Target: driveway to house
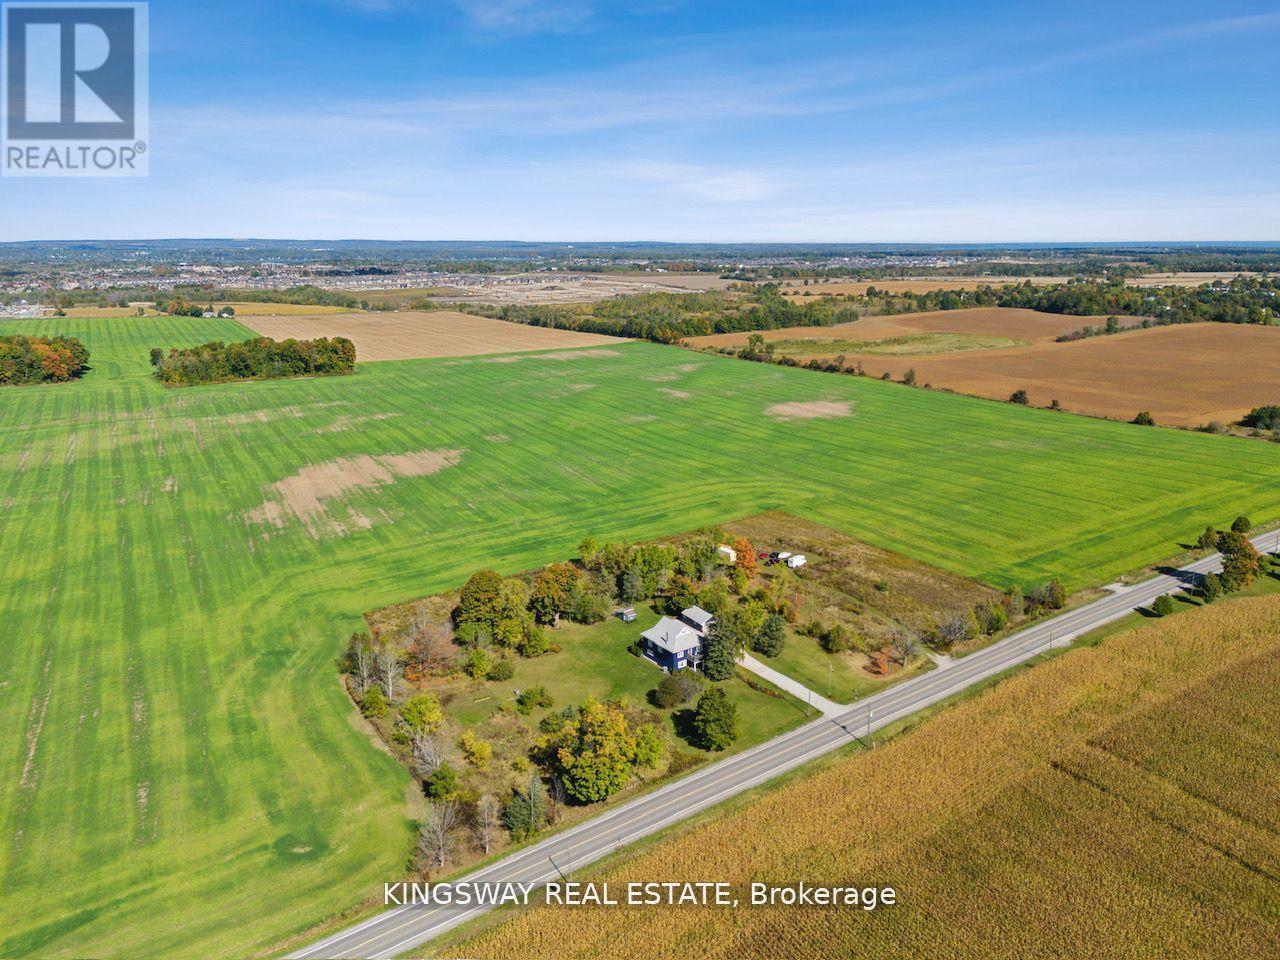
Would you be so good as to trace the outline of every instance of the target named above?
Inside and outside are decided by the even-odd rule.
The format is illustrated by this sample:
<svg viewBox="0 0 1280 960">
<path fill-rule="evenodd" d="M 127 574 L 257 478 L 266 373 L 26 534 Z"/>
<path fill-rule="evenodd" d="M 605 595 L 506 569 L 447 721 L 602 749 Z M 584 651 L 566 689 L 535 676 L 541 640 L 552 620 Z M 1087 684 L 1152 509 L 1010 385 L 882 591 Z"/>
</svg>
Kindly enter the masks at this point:
<svg viewBox="0 0 1280 960">
<path fill-rule="evenodd" d="M 824 697 L 797 681 L 771 668 L 749 654 L 745 653 L 737 660 L 740 665 L 800 700 L 808 704 L 825 716 L 834 716 L 848 711 L 849 706 L 836 703 Z"/>
<path fill-rule="evenodd" d="M 712 764 L 457 879 L 474 884 L 513 882 L 540 884 L 568 875 L 625 846 L 828 753 L 1048 651 L 1152 603 L 1157 597 L 1193 587 L 1204 574 L 1221 570 L 1221 555 L 1215 555 L 1134 585 L 1034 625 L 959 660 L 946 668 L 919 675 L 740 753 Z M 487 906 L 409 905 L 387 910 L 290 955 L 298 960 L 329 958 L 358 958 L 370 960 L 395 957 L 491 909 Z M 1257 548 L 1280 543 L 1280 534 L 1272 532 L 1253 539 Z"/>
</svg>

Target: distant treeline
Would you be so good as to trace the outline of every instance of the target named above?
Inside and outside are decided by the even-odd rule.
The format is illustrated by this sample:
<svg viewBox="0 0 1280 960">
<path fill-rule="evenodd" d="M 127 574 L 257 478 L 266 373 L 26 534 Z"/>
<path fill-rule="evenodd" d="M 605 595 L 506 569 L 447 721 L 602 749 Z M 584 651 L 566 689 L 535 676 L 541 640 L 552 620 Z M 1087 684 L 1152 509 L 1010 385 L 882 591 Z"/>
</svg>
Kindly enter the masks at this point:
<svg viewBox="0 0 1280 960">
<path fill-rule="evenodd" d="M 867 258 L 892 260 L 883 266 L 868 264 L 856 266 L 804 264 L 747 265 L 720 273 L 724 278 L 743 280 L 863 280 L 932 277 L 1040 277 L 1055 276 L 1115 279 L 1153 273 L 1201 272 L 1228 273 L 1245 271 L 1259 273 L 1280 272 L 1280 252 L 1274 249 L 1252 250 L 1243 249 L 1195 250 L 1164 252 L 1113 250 L 1074 250 L 1063 248 L 1049 251 L 1023 251 L 982 254 L 977 251 L 954 251 L 955 255 L 966 257 L 962 262 L 945 265 L 904 262 L 901 253 L 863 254 Z"/>
<path fill-rule="evenodd" d="M 173 289 L 173 297 L 193 301 L 202 301 L 210 303 L 233 301 L 291 304 L 314 306 L 336 306 L 354 310 L 362 307 L 362 301 L 345 292 L 324 289 L 311 285 L 299 285 L 280 290 L 178 286 Z"/>
<path fill-rule="evenodd" d="M 82 342 L 75 338 L 60 336 L 50 338 L 19 335 L 0 336 L 0 384 L 13 385 L 68 381 L 80 376 L 87 367 L 89 353 Z"/>
<path fill-rule="evenodd" d="M 348 374 L 353 372 L 356 356 L 354 344 L 348 338 L 338 337 L 299 341 L 292 339 L 281 341 L 260 337 L 232 344 L 215 341 L 191 348 L 171 349 L 167 355 L 159 348 L 151 349 L 151 360 L 157 378 L 167 385 L 186 385 L 256 379 L 273 379 L 312 375 Z"/>
<path fill-rule="evenodd" d="M 826 326 L 858 319 L 855 307 L 826 297 L 798 303 L 782 297 L 776 285 L 763 285 L 746 294 L 722 291 L 695 293 L 654 293 L 621 297 L 588 305 L 551 305 L 505 306 L 467 305 L 450 307 L 518 323 L 672 343 L 691 336 L 798 326 Z"/>
<path fill-rule="evenodd" d="M 964 290 L 931 291 L 924 293 L 884 293 L 871 288 L 865 298 L 849 298 L 854 302 L 864 300 L 871 312 L 887 314 L 995 306 L 1025 308 L 1044 312 L 1081 316 L 1110 316 L 1131 315 L 1151 318 L 1154 326 L 1202 321 L 1257 324 L 1280 324 L 1280 277 L 1247 277 L 1195 287 L 1170 286 L 1153 288 L 1130 287 L 1121 282 L 1072 281 L 1064 285 L 1042 286 L 1028 283 Z"/>
</svg>

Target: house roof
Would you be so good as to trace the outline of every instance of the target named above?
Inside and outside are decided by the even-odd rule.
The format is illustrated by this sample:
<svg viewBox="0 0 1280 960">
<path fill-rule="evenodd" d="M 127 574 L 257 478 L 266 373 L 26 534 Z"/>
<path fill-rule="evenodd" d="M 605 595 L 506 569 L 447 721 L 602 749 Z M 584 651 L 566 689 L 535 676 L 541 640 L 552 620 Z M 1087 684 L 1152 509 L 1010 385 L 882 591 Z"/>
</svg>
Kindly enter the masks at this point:
<svg viewBox="0 0 1280 960">
<path fill-rule="evenodd" d="M 686 624 L 665 616 L 652 628 L 642 632 L 642 637 L 670 653 L 680 653 L 696 648 L 701 642 L 701 638 L 696 631 Z"/>
<path fill-rule="evenodd" d="M 701 629 L 705 629 L 708 623 L 714 619 L 714 615 L 698 606 L 692 606 L 683 610 L 681 615 L 687 621 Z"/>
</svg>

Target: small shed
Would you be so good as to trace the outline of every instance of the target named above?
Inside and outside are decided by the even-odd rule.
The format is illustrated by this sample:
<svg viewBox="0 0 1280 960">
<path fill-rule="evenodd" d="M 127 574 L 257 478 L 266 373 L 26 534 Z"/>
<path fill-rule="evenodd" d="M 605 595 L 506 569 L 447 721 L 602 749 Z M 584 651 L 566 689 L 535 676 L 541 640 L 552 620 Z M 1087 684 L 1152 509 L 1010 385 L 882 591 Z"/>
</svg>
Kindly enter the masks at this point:
<svg viewBox="0 0 1280 960">
<path fill-rule="evenodd" d="M 717 547 L 717 553 L 720 558 L 726 562 L 732 564 L 736 563 L 737 559 L 737 555 L 735 549 L 725 544 L 722 544 Z"/>
<path fill-rule="evenodd" d="M 786 559 L 786 563 L 789 568 L 795 569 L 803 566 L 808 562 L 804 554 L 795 554 Z"/>
<path fill-rule="evenodd" d="M 616 611 L 616 615 L 622 622 L 629 623 L 634 622 L 637 618 L 636 610 L 632 607 L 627 607 Z"/>
</svg>

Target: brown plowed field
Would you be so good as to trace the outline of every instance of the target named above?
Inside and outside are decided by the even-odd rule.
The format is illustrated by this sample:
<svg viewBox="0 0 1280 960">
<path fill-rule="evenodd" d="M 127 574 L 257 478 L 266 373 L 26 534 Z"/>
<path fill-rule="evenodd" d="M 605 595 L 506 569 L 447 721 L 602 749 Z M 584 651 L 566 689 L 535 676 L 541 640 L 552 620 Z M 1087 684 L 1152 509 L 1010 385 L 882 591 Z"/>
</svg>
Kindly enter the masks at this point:
<svg viewBox="0 0 1280 960">
<path fill-rule="evenodd" d="M 524 352 L 605 345 L 626 342 L 615 337 L 524 325 L 451 311 L 372 313 L 298 316 L 237 316 L 240 322 L 261 334 L 276 339 L 345 336 L 355 343 L 358 361 L 372 361 Z"/>
<path fill-rule="evenodd" d="M 1073 317 L 1021 309 L 992 307 L 863 318 L 855 322 L 825 327 L 805 327 L 758 331 L 768 340 L 818 339 L 847 340 L 874 340 L 928 333 L 950 333 L 1005 337 L 1033 342 L 1052 341 L 1058 336 L 1079 328 L 1087 323 L 1101 324 L 1104 319 Z M 744 346 L 752 332 L 736 332 L 691 338 L 686 342 L 696 347 Z M 1138 321 L 1125 318 L 1125 323 Z"/>
<path fill-rule="evenodd" d="M 1152 328 L 1068 343 L 1054 342 L 1057 334 L 1102 320 L 995 308 L 866 319 L 836 327 L 764 331 L 767 340 L 790 340 L 819 337 L 845 340 L 878 339 L 930 332 L 950 332 L 1014 337 L 1032 342 L 1020 347 L 923 356 L 862 354 L 844 351 L 847 366 L 861 362 L 867 374 L 878 377 L 887 372 L 896 380 L 913 368 L 918 383 L 996 399 L 1006 399 L 1016 390 L 1027 389 L 1031 404 L 1045 406 L 1055 399 L 1067 410 L 1127 420 L 1147 409 L 1159 424 L 1197 426 L 1213 421 L 1233 423 L 1255 406 L 1280 402 L 1280 328 L 1211 323 Z M 689 343 L 701 347 L 745 345 L 748 332 L 695 338 Z"/>
</svg>

